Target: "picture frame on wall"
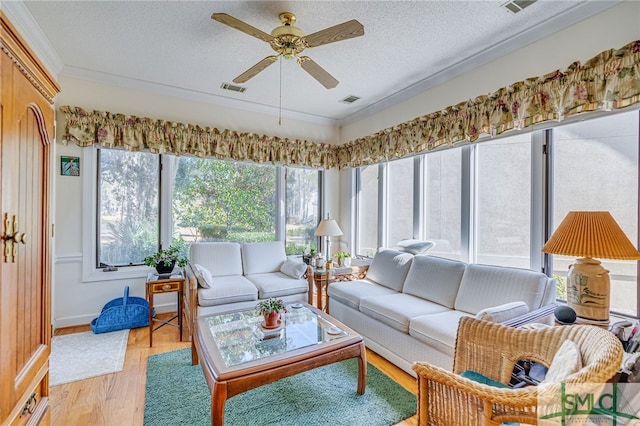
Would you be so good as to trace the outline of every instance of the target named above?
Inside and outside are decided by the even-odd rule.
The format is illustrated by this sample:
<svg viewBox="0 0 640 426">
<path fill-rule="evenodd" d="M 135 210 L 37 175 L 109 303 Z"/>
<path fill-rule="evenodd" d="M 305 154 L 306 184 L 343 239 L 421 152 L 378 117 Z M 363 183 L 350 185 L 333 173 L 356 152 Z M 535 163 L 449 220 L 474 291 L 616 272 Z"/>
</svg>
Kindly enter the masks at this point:
<svg viewBox="0 0 640 426">
<path fill-rule="evenodd" d="M 65 156 L 61 156 L 61 175 L 66 176 L 80 176 L 80 161 L 79 157 Z"/>
</svg>

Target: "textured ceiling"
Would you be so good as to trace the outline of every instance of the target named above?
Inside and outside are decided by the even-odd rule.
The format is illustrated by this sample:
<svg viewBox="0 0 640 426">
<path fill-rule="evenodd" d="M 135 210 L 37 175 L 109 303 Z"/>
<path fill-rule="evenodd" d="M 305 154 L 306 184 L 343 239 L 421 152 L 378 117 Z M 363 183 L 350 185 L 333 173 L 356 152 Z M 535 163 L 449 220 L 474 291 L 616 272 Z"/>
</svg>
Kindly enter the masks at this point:
<svg viewBox="0 0 640 426">
<path fill-rule="evenodd" d="M 384 105 L 425 89 L 431 80 L 443 81 L 472 66 L 476 66 L 546 36 L 616 2 L 540 1 L 515 15 L 502 7 L 503 1 L 219 1 L 119 1 L 29 1 L 24 4 L 64 64 L 60 74 L 80 76 L 84 78 L 118 80 L 153 88 L 169 88 L 180 95 L 205 97 L 212 102 L 276 112 L 281 101 L 284 112 L 314 119 L 329 119 L 345 122 L 373 111 L 384 99 Z M 304 52 L 341 82 L 335 89 L 327 90 L 298 66 L 294 60 L 277 62 L 241 86 L 246 87 L 246 93 L 235 93 L 219 88 L 274 51 L 267 43 L 211 19 L 213 12 L 224 12 L 268 33 L 279 24 L 278 15 L 286 10 L 297 15 L 297 25 L 308 34 L 355 18 L 365 26 L 365 36 L 308 49 Z M 351 94 L 362 98 L 349 106 L 339 101 Z"/>
</svg>

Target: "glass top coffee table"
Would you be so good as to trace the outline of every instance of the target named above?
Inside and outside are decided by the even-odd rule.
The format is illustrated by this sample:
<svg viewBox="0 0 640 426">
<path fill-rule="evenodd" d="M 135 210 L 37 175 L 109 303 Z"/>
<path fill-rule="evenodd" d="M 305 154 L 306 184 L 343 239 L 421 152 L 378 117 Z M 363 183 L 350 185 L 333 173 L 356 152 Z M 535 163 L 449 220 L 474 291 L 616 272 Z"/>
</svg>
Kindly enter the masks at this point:
<svg viewBox="0 0 640 426">
<path fill-rule="evenodd" d="M 352 330 L 327 314 L 307 304 L 295 303 L 286 306 L 287 313 L 283 313 L 281 326 L 271 330 L 264 329 L 261 324 L 263 317 L 255 309 L 197 317 L 192 344 L 192 364 L 200 363 L 212 395 L 211 406 L 211 425 L 223 425 L 225 403 L 228 398 L 251 389 L 312 369 L 351 358 L 358 358 L 358 373 L 357 394 L 364 394 L 366 379 L 366 352 L 362 337 Z"/>
</svg>

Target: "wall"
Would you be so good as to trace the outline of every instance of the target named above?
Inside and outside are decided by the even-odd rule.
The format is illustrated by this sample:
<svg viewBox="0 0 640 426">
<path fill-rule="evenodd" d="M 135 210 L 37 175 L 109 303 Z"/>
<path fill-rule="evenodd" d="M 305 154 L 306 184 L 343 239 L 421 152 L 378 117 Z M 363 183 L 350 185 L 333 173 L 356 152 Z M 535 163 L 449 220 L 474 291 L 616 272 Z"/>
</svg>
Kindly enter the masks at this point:
<svg viewBox="0 0 640 426">
<path fill-rule="evenodd" d="M 277 118 L 256 113 L 240 113 L 219 106 L 156 95 L 142 91 L 65 77 L 58 79 L 63 89 L 57 99 L 57 105 L 69 105 L 121 113 L 266 134 L 284 137 L 303 138 L 320 142 L 348 141 L 481 94 L 490 93 L 499 88 L 531 76 L 541 75 L 558 68 L 564 68 L 576 60 L 585 60 L 607 49 L 621 46 L 640 37 L 640 2 L 625 2 L 556 34 L 392 107 L 387 110 L 343 127 L 339 131 L 328 125 L 310 123 L 283 118 L 283 126 L 277 126 Z M 82 252 L 93 248 L 82 246 L 82 209 L 87 200 L 82 198 L 82 178 L 60 176 L 57 172 L 54 184 L 55 219 L 53 313 L 55 327 L 85 324 L 97 316 L 104 303 L 122 295 L 123 286 L 129 285 L 133 296 L 144 296 L 144 281 L 142 277 L 124 280 L 82 282 Z M 349 171 L 331 171 L 327 175 L 327 211 L 337 218 L 345 236 L 340 240 L 349 241 L 352 231 L 350 206 L 352 199 Z M 53 168 L 59 170 L 59 155 L 79 156 L 81 160 L 81 174 L 94 172 L 83 167 L 84 151 L 79 147 L 57 143 Z M 164 310 L 174 309 L 172 294 L 158 301 Z M 57 139 L 61 141 L 62 119 L 59 115 Z"/>
<path fill-rule="evenodd" d="M 463 75 L 415 96 L 383 111 L 342 127 L 340 134 L 340 142 L 347 142 L 415 118 L 481 95 L 493 93 L 500 88 L 528 78 L 543 75 L 558 69 L 565 69 L 574 61 L 585 61 L 608 49 L 621 47 L 632 41 L 640 40 L 640 1 L 626 1 L 557 33 L 536 42 Z M 341 227 L 351 229 L 351 224 L 343 221 L 351 217 L 350 204 L 341 204 Z M 342 181 L 341 188 L 346 191 L 349 187 L 348 183 Z M 350 199 L 349 194 L 343 194 L 342 200 Z M 349 174 L 342 174 L 343 179 L 349 179 Z"/>
<path fill-rule="evenodd" d="M 501 88 L 530 77 L 537 77 L 559 69 L 565 69 L 574 61 L 585 61 L 608 49 L 621 47 L 640 38 L 640 1 L 626 1 L 603 12 L 507 55 L 478 68 L 471 72 L 451 80 L 385 110 L 343 127 L 340 136 L 341 142 L 347 142 L 415 118 L 481 95 L 490 94 Z"/>
<path fill-rule="evenodd" d="M 94 153 L 92 148 L 80 148 L 73 144 L 65 145 L 59 142 L 55 146 L 54 210 L 55 216 L 53 300 L 53 312 L 54 328 L 88 323 L 97 316 L 105 303 L 114 298 L 121 297 L 124 286 L 129 285 L 131 296 L 144 297 L 144 274 L 131 278 L 83 282 L 82 275 L 83 253 L 93 248 L 83 246 L 82 210 L 89 201 L 83 198 L 83 177 L 95 175 L 95 170 L 88 169 L 87 153 Z M 335 126 L 298 121 L 284 116 L 282 126 L 278 126 L 277 117 L 251 112 L 240 112 L 214 105 L 157 95 L 144 91 L 87 81 L 63 76 L 59 80 L 62 90 L 56 100 L 56 106 L 68 105 L 81 107 L 88 110 L 100 110 L 207 126 L 284 137 L 305 139 L 334 144 L 338 139 L 338 132 Z M 81 177 L 60 176 L 61 155 L 80 157 Z M 156 298 L 155 303 L 159 311 L 175 310 L 175 293 Z M 327 194 L 327 211 L 338 211 L 338 195 L 335 191 Z M 64 115 L 57 113 L 57 141 L 61 141 L 64 128 Z M 327 176 L 328 187 L 337 187 L 337 171 L 328 171 Z"/>
</svg>

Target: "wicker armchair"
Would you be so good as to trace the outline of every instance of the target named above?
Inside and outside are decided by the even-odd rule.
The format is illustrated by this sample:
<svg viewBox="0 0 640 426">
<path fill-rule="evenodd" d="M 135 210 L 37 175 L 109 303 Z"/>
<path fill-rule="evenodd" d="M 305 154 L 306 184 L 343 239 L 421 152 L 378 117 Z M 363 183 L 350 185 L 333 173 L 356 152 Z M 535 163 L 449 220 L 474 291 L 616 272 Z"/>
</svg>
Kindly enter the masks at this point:
<svg viewBox="0 0 640 426">
<path fill-rule="evenodd" d="M 617 338 L 606 330 L 592 326 L 579 325 L 533 329 L 518 329 L 469 317 L 460 319 L 455 349 L 453 373 L 425 362 L 416 362 L 413 368 L 418 376 L 418 424 L 447 426 L 496 425 L 509 421 L 531 424 L 537 424 L 538 396 L 559 395 L 560 384 L 543 384 L 516 389 L 494 387 L 469 380 L 458 375 L 465 370 L 472 370 L 504 384 L 509 383 L 515 363 L 519 360 L 534 360 L 548 367 L 561 344 L 568 338 L 575 342 L 582 356 L 583 368 L 566 379 L 564 383 L 604 383 L 613 377 L 618 370 L 622 361 L 623 349 Z"/>
</svg>

